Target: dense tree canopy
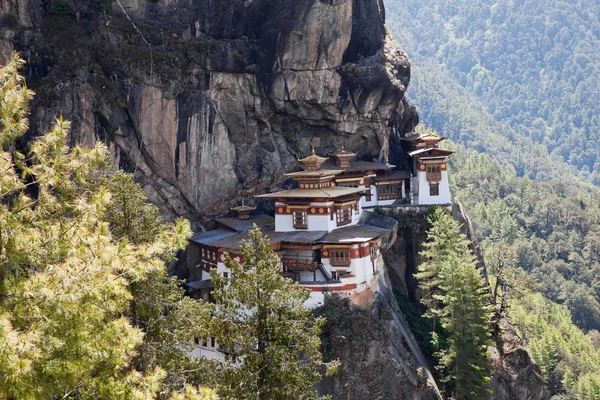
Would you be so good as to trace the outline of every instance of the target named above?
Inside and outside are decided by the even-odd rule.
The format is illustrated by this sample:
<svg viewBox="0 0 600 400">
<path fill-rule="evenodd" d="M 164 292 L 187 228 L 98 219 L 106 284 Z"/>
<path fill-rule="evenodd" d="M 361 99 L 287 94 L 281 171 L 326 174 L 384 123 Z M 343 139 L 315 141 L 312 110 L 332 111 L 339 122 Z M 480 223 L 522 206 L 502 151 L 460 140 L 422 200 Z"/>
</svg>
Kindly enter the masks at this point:
<svg viewBox="0 0 600 400">
<path fill-rule="evenodd" d="M 151 210 L 132 215 L 129 227 L 119 227 L 116 216 L 129 206 L 139 206 L 141 189 L 128 178 L 120 175 L 112 182 L 112 159 L 101 144 L 89 149 L 67 146 L 69 123 L 59 118 L 50 131 L 32 142 L 26 156 L 16 152 L 12 143 L 27 130 L 28 101 L 33 94 L 24 85 L 17 71 L 22 62 L 16 55 L 7 66 L 0 68 L 0 206 L 0 398 L 109 398 L 113 399 L 152 398 L 168 396 L 176 389 L 175 398 L 209 398 L 213 395 L 205 389 L 200 393 L 183 381 L 171 389 L 172 378 L 162 369 L 168 359 L 163 352 L 151 362 L 137 362 L 140 347 L 157 348 L 164 342 L 164 334 L 152 332 L 151 325 L 180 329 L 182 341 L 196 329 L 178 316 L 186 312 L 206 321 L 211 312 L 186 301 L 177 287 L 167 285 L 164 263 L 173 258 L 173 250 L 185 246 L 190 226 L 184 221 L 158 226 L 146 236 L 137 234 L 136 225 L 150 226 L 155 215 Z M 160 293 L 171 293 L 165 297 L 158 296 L 146 301 L 132 290 L 134 285 L 147 286 L 149 281 L 161 287 Z M 163 315 L 170 325 L 151 317 L 152 313 Z M 121 191 L 129 194 L 116 201 L 114 195 Z"/>
<path fill-rule="evenodd" d="M 598 132 L 600 108 L 600 4 L 593 1 L 490 1 L 458 0 L 444 1 L 388 0 L 387 5 L 387 22 L 396 37 L 413 61 L 413 77 L 409 93 L 420 112 L 421 119 L 455 140 L 491 154 L 496 158 L 514 165 L 518 173 L 545 179 L 552 177 L 563 161 L 578 168 L 583 175 L 596 183 L 600 182 L 600 169 Z"/>
</svg>

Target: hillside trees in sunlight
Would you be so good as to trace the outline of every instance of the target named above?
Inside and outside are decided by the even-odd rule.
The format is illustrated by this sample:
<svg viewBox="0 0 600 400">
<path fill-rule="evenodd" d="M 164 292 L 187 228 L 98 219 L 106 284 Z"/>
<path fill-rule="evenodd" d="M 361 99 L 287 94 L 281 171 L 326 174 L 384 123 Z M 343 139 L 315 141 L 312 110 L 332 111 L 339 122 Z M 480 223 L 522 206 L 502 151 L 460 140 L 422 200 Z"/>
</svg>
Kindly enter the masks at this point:
<svg viewBox="0 0 600 400">
<path fill-rule="evenodd" d="M 487 347 L 490 343 L 490 334 L 488 325 L 491 319 L 491 310 L 489 304 L 489 298 L 481 273 L 477 268 L 474 257 L 469 248 L 469 241 L 460 231 L 460 226 L 450 213 L 442 207 L 438 207 L 429 218 L 432 227 L 427 231 L 427 237 L 422 254 L 425 258 L 425 262 L 421 263 L 415 276 L 419 282 L 419 286 L 426 290 L 422 303 L 428 307 L 426 315 L 439 322 L 448 337 L 442 337 L 433 332 L 434 344 L 437 348 L 438 368 L 441 372 L 447 388 L 456 399 L 480 399 L 489 391 L 487 384 L 491 376 L 491 367 L 487 353 Z"/>
<path fill-rule="evenodd" d="M 187 303 L 179 293 L 166 287 L 165 263 L 172 260 L 175 249 L 184 247 L 190 231 L 187 222 L 182 220 L 158 226 L 146 237 L 138 236 L 133 229 L 121 229 L 111 219 L 123 205 L 113 201 L 124 186 L 111 180 L 112 162 L 106 149 L 98 143 L 94 148 L 67 147 L 69 123 L 59 118 L 50 131 L 34 140 L 25 155 L 15 151 L 13 144 L 27 129 L 28 102 L 34 94 L 26 88 L 18 70 L 23 63 L 16 54 L 9 64 L 0 69 L 0 137 L 2 144 L 0 155 L 0 398 L 102 398 L 123 399 L 173 396 L 179 399 L 204 399 L 215 398 L 211 390 L 197 390 L 183 382 L 171 388 L 172 379 L 163 368 L 165 358 L 157 356 L 150 363 L 137 360 L 141 346 L 156 350 L 165 339 L 166 330 L 179 326 L 190 327 L 177 317 L 199 311 L 197 318 L 208 318 L 210 311 Z M 161 286 L 160 292 L 172 294 L 143 301 L 132 287 L 146 285 L 150 281 Z M 142 219 L 132 218 L 133 224 L 150 225 L 156 222 L 156 212 L 148 211 Z M 131 182 L 128 188 L 134 192 L 141 190 Z M 169 322 L 156 322 L 158 313 Z M 159 325 L 158 333 L 152 332 L 151 324 Z M 181 333 L 171 329 L 171 335 Z"/>
</svg>

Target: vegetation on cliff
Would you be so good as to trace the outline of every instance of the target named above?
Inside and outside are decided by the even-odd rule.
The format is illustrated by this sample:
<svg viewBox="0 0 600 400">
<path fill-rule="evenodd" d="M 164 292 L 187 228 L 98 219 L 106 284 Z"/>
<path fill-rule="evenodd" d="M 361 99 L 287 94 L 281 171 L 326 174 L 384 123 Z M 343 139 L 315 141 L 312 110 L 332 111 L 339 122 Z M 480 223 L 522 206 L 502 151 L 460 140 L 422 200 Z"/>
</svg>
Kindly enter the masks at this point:
<svg viewBox="0 0 600 400">
<path fill-rule="evenodd" d="M 243 245 L 244 269 L 229 257 L 227 263 L 236 277 L 226 282 L 214 275 L 218 307 L 185 296 L 177 279 L 167 277 L 166 265 L 174 260 L 175 250 L 185 248 L 191 230 L 186 220 L 164 225 L 155 206 L 148 204 L 140 186 L 134 183 L 131 175 L 116 171 L 109 153 L 101 143 L 92 148 L 68 145 L 69 122 L 58 118 L 52 130 L 32 141 L 27 156 L 14 150 L 14 143 L 27 129 L 28 102 L 33 95 L 24 85 L 18 70 L 23 63 L 16 55 L 7 66 L 0 68 L 0 239 L 0 398 L 154 399 L 214 399 L 218 394 L 228 398 L 248 398 L 248 392 L 262 399 L 295 398 L 318 398 L 312 387 L 321 378 L 320 329 L 322 319 L 315 319 L 303 304 L 309 294 L 279 275 L 278 259 L 258 230 L 251 232 L 252 242 Z M 243 366 L 234 363 L 217 365 L 190 355 L 195 339 L 211 335 L 244 358 Z M 200 383 L 216 390 L 197 387 Z"/>
<path fill-rule="evenodd" d="M 469 241 L 460 231 L 460 226 L 446 209 L 440 207 L 435 209 L 428 219 L 431 225 L 427 232 L 427 241 L 423 244 L 424 248 L 421 254 L 425 257 L 425 262 L 421 263 L 415 276 L 419 281 L 419 286 L 425 290 L 425 295 L 421 301 L 427 308 L 426 316 L 433 320 L 432 340 L 438 361 L 438 366 L 447 390 L 455 399 L 480 399 L 490 390 L 486 387 L 492 373 L 486 350 L 490 342 L 489 324 L 491 317 L 488 295 L 481 272 L 477 269 L 475 259 L 469 248 Z M 439 334 L 434 327 L 436 322 L 440 323 L 443 334 Z"/>
<path fill-rule="evenodd" d="M 600 221 L 600 191 L 586 185 L 562 180 L 539 182 L 516 176 L 514 171 L 490 160 L 486 155 L 457 146 L 457 152 L 452 159 L 450 175 L 454 194 L 469 211 L 475 225 L 491 278 L 492 288 L 497 286 L 497 305 L 518 327 L 533 358 L 540 366 L 552 393 L 578 399 L 594 399 L 600 387 L 597 382 L 600 316 L 600 266 L 598 232 L 597 226 Z"/>
</svg>

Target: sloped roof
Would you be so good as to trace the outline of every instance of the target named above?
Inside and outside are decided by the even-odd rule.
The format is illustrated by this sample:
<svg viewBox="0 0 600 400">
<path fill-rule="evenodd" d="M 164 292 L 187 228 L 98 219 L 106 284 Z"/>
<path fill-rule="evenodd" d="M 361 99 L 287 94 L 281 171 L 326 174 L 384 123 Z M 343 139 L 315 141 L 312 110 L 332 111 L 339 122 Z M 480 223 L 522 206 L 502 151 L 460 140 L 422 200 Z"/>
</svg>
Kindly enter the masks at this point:
<svg viewBox="0 0 600 400">
<path fill-rule="evenodd" d="M 231 218 L 227 217 L 223 218 L 217 218 L 215 221 L 235 231 L 247 231 L 252 229 L 254 224 L 259 227 L 274 226 L 275 221 L 273 217 L 268 215 L 261 214 L 259 215 L 252 215 L 247 219 Z"/>
<path fill-rule="evenodd" d="M 309 189 L 298 188 L 265 194 L 254 196 L 260 198 L 326 198 L 330 199 L 355 194 L 359 194 L 370 189 L 360 188 L 340 187 L 334 186 L 335 187 Z"/>
<path fill-rule="evenodd" d="M 408 153 L 410 157 L 417 155 L 423 154 L 430 151 L 438 152 L 442 154 L 449 155 L 454 153 L 454 151 L 436 148 L 422 148 L 424 149 L 415 150 Z"/>
</svg>

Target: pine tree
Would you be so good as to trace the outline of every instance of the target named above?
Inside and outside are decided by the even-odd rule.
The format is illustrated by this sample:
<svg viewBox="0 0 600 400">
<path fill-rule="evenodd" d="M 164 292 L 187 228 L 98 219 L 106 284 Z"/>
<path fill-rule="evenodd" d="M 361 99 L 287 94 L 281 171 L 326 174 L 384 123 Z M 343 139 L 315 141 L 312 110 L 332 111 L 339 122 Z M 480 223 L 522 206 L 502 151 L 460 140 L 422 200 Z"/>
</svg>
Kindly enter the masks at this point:
<svg viewBox="0 0 600 400">
<path fill-rule="evenodd" d="M 151 399 L 163 392 L 165 372 L 156 364 L 144 370 L 136 370 L 133 362 L 145 333 L 128 318 L 132 300 L 131 285 L 163 271 L 174 250 L 183 247 L 189 234 L 188 222 L 183 221 L 161 226 L 154 236 L 136 244 L 112 234 L 109 215 L 113 205 L 109 185 L 96 182 L 110 168 L 112 161 L 106 149 L 100 144 L 90 149 L 67 146 L 69 123 L 59 118 L 49 132 L 32 143 L 27 157 L 14 151 L 13 144 L 27 129 L 28 100 L 34 95 L 24 85 L 17 71 L 23 63 L 16 55 L 7 66 L 0 68 L 0 140 L 3 146 L 0 159 L 0 398 L 70 398 Z M 209 399 L 211 394 L 188 387 L 176 398 Z"/>
<path fill-rule="evenodd" d="M 214 271 L 211 275 L 215 288 L 213 293 L 218 311 L 215 321 L 214 334 L 218 343 L 227 348 L 240 364 L 232 360 L 221 366 L 217 384 L 218 392 L 226 398 L 267 399 L 318 399 L 313 387 L 321 378 L 322 361 L 319 334 L 325 319 L 313 317 L 310 310 L 302 304 L 309 298 L 309 292 L 281 276 L 278 256 L 270 249 L 268 241 L 256 226 L 250 233 L 250 240 L 241 244 L 242 265 L 228 255 L 224 263 L 231 271 L 228 279 L 220 277 Z"/>
<path fill-rule="evenodd" d="M 487 383 L 490 378 L 491 367 L 486 352 L 490 339 L 488 324 L 491 317 L 491 311 L 483 278 L 477 269 L 474 257 L 469 248 L 469 242 L 460 232 L 460 226 L 445 209 L 437 208 L 430 219 L 432 225 L 428 232 L 428 238 L 422 255 L 427 257 L 427 261 L 421 264 L 417 276 L 420 286 L 430 294 L 423 299 L 423 303 L 429 307 L 428 314 L 438 320 L 447 335 L 447 342 L 438 350 L 439 367 L 445 376 L 444 380 L 456 399 L 480 399 L 488 392 Z"/>
</svg>

